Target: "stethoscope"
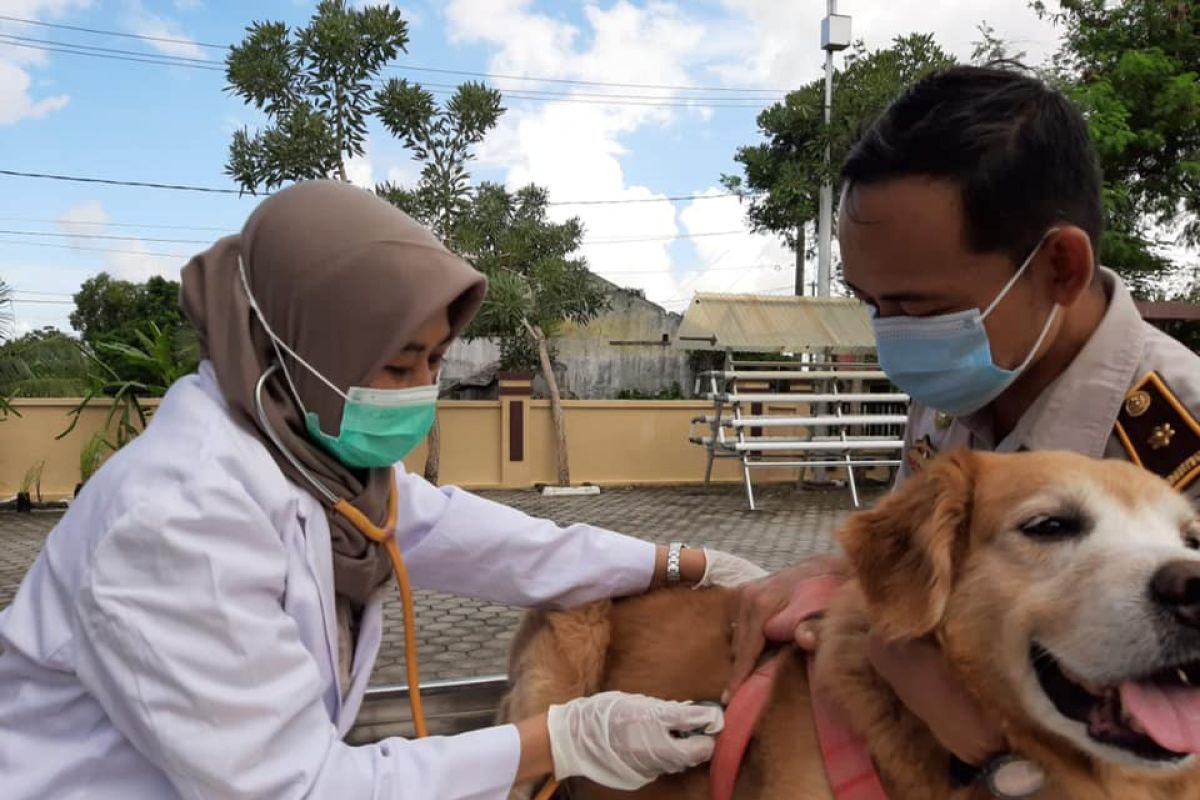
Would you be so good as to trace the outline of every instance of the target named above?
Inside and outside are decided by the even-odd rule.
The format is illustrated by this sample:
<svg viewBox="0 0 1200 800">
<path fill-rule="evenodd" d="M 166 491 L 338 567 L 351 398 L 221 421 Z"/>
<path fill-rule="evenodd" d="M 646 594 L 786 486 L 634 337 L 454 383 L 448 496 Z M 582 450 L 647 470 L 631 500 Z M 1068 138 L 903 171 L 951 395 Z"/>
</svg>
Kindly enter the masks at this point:
<svg viewBox="0 0 1200 800">
<path fill-rule="evenodd" d="M 370 540 L 383 545 L 391 561 L 401 597 L 405 642 L 405 662 L 411 712 L 416 735 L 419 739 L 428 735 L 420 694 L 415 617 L 411 585 L 407 570 L 394 535 L 397 516 L 397 491 L 394 481 L 389 491 L 386 520 L 382 528 L 375 525 L 357 508 L 344 498 L 340 498 L 311 473 L 283 443 L 272 426 L 262 400 L 262 393 L 267 381 L 280 368 L 277 362 L 271 364 L 258 379 L 254 393 L 254 406 L 259 425 L 275 447 L 293 467 L 333 509 Z"/>
</svg>

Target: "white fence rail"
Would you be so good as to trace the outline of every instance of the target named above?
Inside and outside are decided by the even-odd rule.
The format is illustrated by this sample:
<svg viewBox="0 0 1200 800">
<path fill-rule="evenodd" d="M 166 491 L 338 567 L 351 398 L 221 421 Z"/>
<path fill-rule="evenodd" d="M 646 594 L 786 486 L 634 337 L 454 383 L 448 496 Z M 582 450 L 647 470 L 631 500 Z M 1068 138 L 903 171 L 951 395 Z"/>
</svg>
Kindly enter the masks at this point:
<svg viewBox="0 0 1200 800">
<path fill-rule="evenodd" d="M 899 467 L 903 454 L 908 395 L 896 392 L 882 371 L 865 364 L 770 362 L 728 362 L 726 369 L 703 372 L 697 378 L 696 393 L 713 402 L 713 412 L 693 419 L 693 426 L 702 426 L 703 433 L 693 432 L 689 440 L 707 449 L 706 484 L 710 479 L 716 458 L 737 458 L 741 461 L 748 505 L 756 509 L 751 471 L 764 468 L 795 468 L 816 471 L 819 478 L 827 468 L 844 467 L 855 507 L 859 504 L 856 471 Z"/>
</svg>

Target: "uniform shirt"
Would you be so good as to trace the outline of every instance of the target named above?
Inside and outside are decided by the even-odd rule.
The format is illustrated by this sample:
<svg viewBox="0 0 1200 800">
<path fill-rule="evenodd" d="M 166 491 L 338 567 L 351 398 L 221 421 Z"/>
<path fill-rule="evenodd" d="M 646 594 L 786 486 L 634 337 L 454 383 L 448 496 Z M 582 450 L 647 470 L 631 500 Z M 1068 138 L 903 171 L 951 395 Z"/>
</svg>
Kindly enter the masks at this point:
<svg viewBox="0 0 1200 800">
<path fill-rule="evenodd" d="M 988 409 L 962 418 L 953 417 L 915 402 L 911 403 L 905 437 L 905 456 L 897 476 L 897 485 L 919 471 L 927 461 L 940 452 L 961 448 L 999 452 L 1030 450 L 1072 451 L 1094 458 L 1117 458 L 1135 461 L 1168 479 L 1195 500 L 1200 500 L 1200 427 L 1194 418 L 1200 409 L 1200 357 L 1143 320 L 1125 284 L 1111 270 L 1100 268 L 1100 279 L 1109 303 L 1097 330 L 1066 370 L 1040 394 L 1007 436 L 996 442 Z"/>
</svg>

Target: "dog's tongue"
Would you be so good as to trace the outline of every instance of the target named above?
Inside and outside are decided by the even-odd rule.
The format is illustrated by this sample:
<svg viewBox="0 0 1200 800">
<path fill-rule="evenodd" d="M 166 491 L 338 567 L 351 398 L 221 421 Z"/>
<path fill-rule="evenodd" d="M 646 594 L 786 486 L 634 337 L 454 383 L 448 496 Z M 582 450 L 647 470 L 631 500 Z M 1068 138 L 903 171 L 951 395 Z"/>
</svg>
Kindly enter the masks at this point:
<svg viewBox="0 0 1200 800">
<path fill-rule="evenodd" d="M 1200 753 L 1200 689 L 1157 685 L 1151 682 L 1128 681 L 1120 685 L 1121 701 L 1128 714 L 1138 721 L 1148 735 L 1160 746 L 1175 753 Z"/>
</svg>

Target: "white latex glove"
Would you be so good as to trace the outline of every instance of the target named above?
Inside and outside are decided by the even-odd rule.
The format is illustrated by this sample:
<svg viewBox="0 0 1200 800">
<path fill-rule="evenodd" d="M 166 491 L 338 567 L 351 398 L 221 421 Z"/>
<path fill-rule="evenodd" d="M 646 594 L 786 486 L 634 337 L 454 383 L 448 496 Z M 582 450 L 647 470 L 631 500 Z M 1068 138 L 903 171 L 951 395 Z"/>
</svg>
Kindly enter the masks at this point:
<svg viewBox="0 0 1200 800">
<path fill-rule="evenodd" d="M 719 707 L 665 701 L 634 694 L 610 691 L 549 707 L 548 728 L 556 779 L 583 777 L 610 788 L 631 791 L 649 783 L 663 774 L 679 772 L 709 760 L 713 751 L 715 734 L 723 728 L 723 713 Z M 700 735 L 680 736 L 676 734 L 703 731 Z"/>
<path fill-rule="evenodd" d="M 704 574 L 694 588 L 701 588 L 714 586 L 735 587 L 765 577 L 769 572 L 750 561 L 722 551 L 704 548 L 706 563 Z"/>
</svg>

